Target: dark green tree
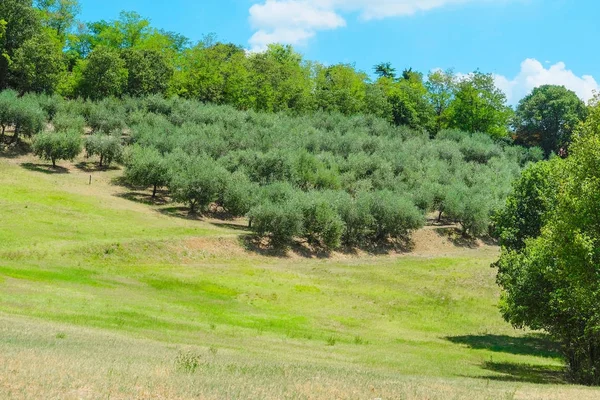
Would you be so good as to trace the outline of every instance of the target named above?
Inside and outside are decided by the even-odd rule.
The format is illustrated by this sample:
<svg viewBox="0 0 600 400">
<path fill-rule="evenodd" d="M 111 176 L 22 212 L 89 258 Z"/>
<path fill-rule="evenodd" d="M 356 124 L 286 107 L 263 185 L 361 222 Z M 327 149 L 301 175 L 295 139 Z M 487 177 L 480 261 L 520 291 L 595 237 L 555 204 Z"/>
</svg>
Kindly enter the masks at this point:
<svg viewBox="0 0 600 400">
<path fill-rule="evenodd" d="M 9 68 L 13 57 L 16 51 L 28 40 L 40 32 L 41 25 L 35 9 L 31 5 L 31 0 L 2 0 L 0 3 L 0 19 L 5 20 L 4 29 L 4 34 L 0 38 L 0 54 L 3 54 L 0 58 L 0 90 L 8 87 L 10 79 L 10 72 Z"/>
<path fill-rule="evenodd" d="M 600 214 L 596 212 L 600 197 L 600 136 L 593 134 L 574 139 L 569 158 L 560 164 L 559 189 L 556 194 L 556 205 L 545 220 L 539 238 L 525 241 L 525 247 L 519 251 L 505 248 L 498 264 L 498 282 L 503 289 L 501 310 L 506 320 L 518 328 L 544 329 L 561 342 L 568 369 L 568 374 L 572 382 L 589 385 L 600 385 L 600 314 L 597 305 L 600 301 L 598 266 L 600 262 Z M 517 224 L 515 231 L 521 231 Z"/>
<path fill-rule="evenodd" d="M 65 59 L 62 50 L 62 45 L 58 38 L 51 32 L 42 32 L 25 41 L 21 47 L 14 52 L 10 69 L 12 73 L 12 86 L 22 93 L 31 92 L 52 94 L 56 89 L 61 78 L 65 70 Z"/>
<path fill-rule="evenodd" d="M 123 52 L 123 56 L 128 74 L 126 93 L 132 96 L 145 96 L 153 94 L 166 94 L 169 88 L 174 71 L 171 61 L 168 59 L 169 55 L 156 50 L 129 49 Z"/>
<path fill-rule="evenodd" d="M 82 79 L 80 83 L 80 91 L 83 96 L 95 100 L 113 96 L 119 97 L 123 94 L 127 86 L 128 72 L 125 65 L 125 61 L 121 58 L 118 51 L 104 47 L 97 47 L 85 62 L 82 74 Z"/>
<path fill-rule="evenodd" d="M 459 129 L 468 132 L 479 132 L 486 133 L 494 137 L 504 137 L 508 135 L 508 125 L 513 111 L 507 105 L 506 95 L 495 86 L 493 75 L 475 72 L 458 82 L 454 99 L 450 105 L 449 114 L 449 127 Z"/>
<path fill-rule="evenodd" d="M 515 133 L 519 142 L 529 146 L 540 146 L 548 157 L 552 152 L 557 153 L 566 151 L 571 141 L 573 133 L 580 122 L 585 120 L 587 112 L 584 102 L 573 92 L 562 86 L 546 85 L 534 89 L 532 93 L 520 101 L 515 114 L 513 122 Z"/>
<path fill-rule="evenodd" d="M 374 67 L 374 71 L 376 75 L 380 78 L 386 78 L 395 79 L 396 77 L 396 69 L 392 67 L 392 63 L 387 62 L 378 64 Z"/>
</svg>

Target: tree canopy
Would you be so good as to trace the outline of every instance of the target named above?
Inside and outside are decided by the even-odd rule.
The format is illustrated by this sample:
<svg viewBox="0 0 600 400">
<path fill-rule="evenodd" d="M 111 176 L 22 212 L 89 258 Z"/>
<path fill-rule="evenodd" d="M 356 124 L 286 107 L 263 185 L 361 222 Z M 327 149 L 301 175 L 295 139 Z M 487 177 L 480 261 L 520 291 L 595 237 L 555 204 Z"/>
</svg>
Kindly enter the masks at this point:
<svg viewBox="0 0 600 400">
<path fill-rule="evenodd" d="M 562 86 L 544 85 L 533 90 L 533 92 L 520 101 L 515 114 L 513 123 L 517 140 L 525 145 L 542 147 L 547 157 L 552 153 L 561 154 L 565 153 L 572 139 L 573 134 L 580 122 L 584 121 L 587 115 L 587 110 L 583 101 L 573 92 Z"/>
</svg>

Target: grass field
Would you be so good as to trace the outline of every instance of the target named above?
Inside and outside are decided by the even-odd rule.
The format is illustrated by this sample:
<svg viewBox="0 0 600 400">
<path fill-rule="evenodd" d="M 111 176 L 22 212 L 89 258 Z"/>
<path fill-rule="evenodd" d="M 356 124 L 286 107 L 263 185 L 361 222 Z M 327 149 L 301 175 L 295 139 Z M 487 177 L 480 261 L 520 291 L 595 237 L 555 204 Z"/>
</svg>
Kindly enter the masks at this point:
<svg viewBox="0 0 600 400">
<path fill-rule="evenodd" d="M 382 256 L 337 254 L 327 259 L 292 253 L 286 257 L 271 257 L 246 250 L 239 236 L 244 234 L 242 226 L 174 217 L 168 205 L 150 205 L 132 201 L 127 189 L 113 184 L 121 171 L 93 172 L 71 165 L 55 173 L 27 158 L 0 159 L 0 398 L 17 399 L 205 399 L 241 398 L 372 399 L 599 399 L 600 391 L 565 385 L 557 347 L 543 335 L 514 330 L 502 320 L 497 310 L 498 292 L 490 264 L 497 255 L 496 247 L 459 248 L 439 237 L 429 244 L 418 244 L 415 254 Z"/>
</svg>

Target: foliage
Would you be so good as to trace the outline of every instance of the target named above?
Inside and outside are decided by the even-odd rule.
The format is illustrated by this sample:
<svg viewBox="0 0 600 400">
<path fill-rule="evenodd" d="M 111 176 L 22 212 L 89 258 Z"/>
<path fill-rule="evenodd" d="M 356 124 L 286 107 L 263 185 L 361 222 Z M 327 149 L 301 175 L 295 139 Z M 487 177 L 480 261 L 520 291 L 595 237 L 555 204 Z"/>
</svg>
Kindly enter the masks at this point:
<svg viewBox="0 0 600 400">
<path fill-rule="evenodd" d="M 52 121 L 53 126 L 55 131 L 58 132 L 73 131 L 80 132 L 80 135 L 84 133 L 86 122 L 84 117 L 80 115 L 75 115 L 71 113 L 63 112 L 58 112 L 54 117 Z"/>
<path fill-rule="evenodd" d="M 539 237 L 543 227 L 547 221 L 549 215 L 556 206 L 559 189 L 557 173 L 561 168 L 561 162 L 557 157 L 549 161 L 536 163 L 531 165 L 523 171 L 522 175 L 513 185 L 513 190 L 504 207 L 494 218 L 496 234 L 500 240 L 500 244 L 506 249 L 520 251 L 526 246 L 526 240 Z"/>
<path fill-rule="evenodd" d="M 548 211 L 549 216 L 542 219 L 543 226 L 539 237 L 525 240 L 525 248 L 513 251 L 510 246 L 506 247 L 498 263 L 498 282 L 503 288 L 501 308 L 505 319 L 518 327 L 546 330 L 562 343 L 570 377 L 577 384 L 600 385 L 600 364 L 598 330 L 598 287 L 600 283 L 596 269 L 600 262 L 599 244 L 600 238 L 600 221 L 596 212 L 600 191 L 600 138 L 596 133 L 576 138 L 571 148 L 571 155 L 566 161 L 553 165 L 559 169 L 555 206 Z M 543 192 L 534 201 L 545 201 Z M 513 229 L 518 232 L 520 227 L 516 225 Z M 543 191 L 545 183 L 539 185 Z"/>
<path fill-rule="evenodd" d="M 276 248 L 283 248 L 290 245 L 293 239 L 301 234 L 303 225 L 302 213 L 298 205 L 291 201 L 276 204 L 271 202 L 262 203 L 251 210 L 249 214 L 253 228 L 257 234 L 262 237 L 268 237 L 272 246 Z"/>
<path fill-rule="evenodd" d="M 132 185 L 142 187 L 146 187 L 150 186 L 153 188 L 152 197 L 156 197 L 157 189 L 166 186 L 169 182 L 169 168 L 166 159 L 156 150 L 152 148 L 148 148 L 134 147 L 130 152 L 126 158 L 126 162 L 125 179 Z"/>
<path fill-rule="evenodd" d="M 513 123 L 518 141 L 529 146 L 538 146 L 543 149 L 547 158 L 552 152 L 565 154 L 573 134 L 579 123 L 585 120 L 587 112 L 584 102 L 573 92 L 562 86 L 544 85 L 533 90 L 533 92 L 519 102 Z"/>
<path fill-rule="evenodd" d="M 341 238 L 344 231 L 344 225 L 342 220 L 334 206 L 328 202 L 326 198 L 319 196 L 311 195 L 310 192 L 302 202 L 301 207 L 303 227 L 300 236 L 306 239 L 309 244 L 320 246 L 326 249 L 330 250 L 338 248 L 341 244 Z"/>
<path fill-rule="evenodd" d="M 129 96 L 145 96 L 153 94 L 166 94 L 168 89 L 174 72 L 173 68 L 168 59 L 168 54 L 155 50 L 133 49 L 128 49 L 122 54 L 125 61 L 125 67 L 128 71 L 128 75 L 127 87 L 125 91 Z"/>
<path fill-rule="evenodd" d="M 245 174 L 240 171 L 237 171 L 230 176 L 227 180 L 221 196 L 220 203 L 227 212 L 234 216 L 246 216 L 251 209 L 256 205 L 259 199 L 259 185 L 251 181 Z"/>
<path fill-rule="evenodd" d="M 10 68 L 11 63 L 16 51 L 27 41 L 37 34 L 41 28 L 36 12 L 31 6 L 31 1 L 27 0 L 2 0 L 0 3 L 0 13 L 1 19 L 5 22 L 2 36 L 0 39 L 0 54 L 3 54 L 0 58 L 0 90 L 7 88 L 12 80 Z"/>
<path fill-rule="evenodd" d="M 114 162 L 118 162 L 122 161 L 123 149 L 120 131 L 119 133 L 118 131 L 108 135 L 101 133 L 94 134 L 87 137 L 85 143 L 85 149 L 88 156 L 99 156 L 99 167 L 108 166 Z"/>
<path fill-rule="evenodd" d="M 171 195 L 174 200 L 188 205 L 190 209 L 190 214 L 194 214 L 198 211 L 204 212 L 208 209 L 209 205 L 217 200 L 225 185 L 227 175 L 227 171 L 212 159 L 204 156 L 189 156 L 181 154 L 175 154 L 169 159 L 170 167 L 170 178 L 168 184 Z"/>
<path fill-rule="evenodd" d="M 449 127 L 469 132 L 480 132 L 487 133 L 494 137 L 505 137 L 508 133 L 508 123 L 511 117 L 511 110 L 506 104 L 506 95 L 495 86 L 493 75 L 479 72 L 474 72 L 457 83 L 455 98 L 449 109 Z"/>
<path fill-rule="evenodd" d="M 82 73 L 82 77 L 79 90 L 82 96 L 92 99 L 101 99 L 113 96 L 121 96 L 125 91 L 128 77 L 128 73 L 125 62 L 120 56 L 118 51 L 105 47 L 97 47 L 89 56 L 86 60 Z"/>
<path fill-rule="evenodd" d="M 80 154 L 82 146 L 81 135 L 76 131 L 74 132 L 67 132 L 61 133 L 47 132 L 37 135 L 33 144 L 33 150 L 35 155 L 43 159 L 52 161 L 53 167 L 56 167 L 56 161 L 61 160 L 72 160 Z"/>
</svg>

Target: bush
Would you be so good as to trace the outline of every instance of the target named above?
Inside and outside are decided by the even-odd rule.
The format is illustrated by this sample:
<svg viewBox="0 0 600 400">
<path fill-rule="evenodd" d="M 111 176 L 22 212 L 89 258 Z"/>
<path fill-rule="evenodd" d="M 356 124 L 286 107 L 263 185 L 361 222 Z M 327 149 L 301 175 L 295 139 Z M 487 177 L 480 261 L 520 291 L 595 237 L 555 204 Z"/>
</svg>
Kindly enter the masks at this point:
<svg viewBox="0 0 600 400">
<path fill-rule="evenodd" d="M 35 155 L 43 159 L 52 161 L 53 167 L 56 167 L 56 161 L 61 160 L 69 160 L 71 161 L 80 154 L 82 146 L 81 137 L 78 132 L 66 132 L 62 133 L 46 132 L 36 136 L 33 145 L 33 150 Z"/>
</svg>

